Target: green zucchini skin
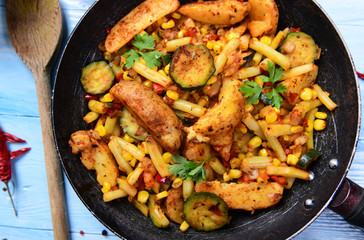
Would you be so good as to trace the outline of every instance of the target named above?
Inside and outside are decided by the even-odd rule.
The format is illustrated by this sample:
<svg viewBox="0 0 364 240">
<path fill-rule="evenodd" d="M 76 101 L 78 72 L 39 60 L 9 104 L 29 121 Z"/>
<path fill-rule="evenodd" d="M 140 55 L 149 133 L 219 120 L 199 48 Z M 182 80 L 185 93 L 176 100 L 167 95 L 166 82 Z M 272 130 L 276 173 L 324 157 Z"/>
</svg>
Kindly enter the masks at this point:
<svg viewBox="0 0 364 240">
<path fill-rule="evenodd" d="M 186 113 L 182 111 L 178 110 L 174 110 L 174 111 L 176 115 L 184 124 L 189 125 L 193 125 L 197 120 L 197 118 L 191 118 L 187 116 L 186 117 Z"/>
<path fill-rule="evenodd" d="M 190 226 L 197 230 L 202 231 L 211 231 L 222 227 L 228 223 L 229 216 L 228 215 L 228 207 L 224 200 L 212 193 L 202 192 L 193 194 L 189 197 L 185 203 L 183 212 L 185 219 Z"/>
<path fill-rule="evenodd" d="M 286 56 L 290 59 L 291 64 L 291 68 L 302 65 L 314 62 L 314 60 L 318 59 L 319 49 L 315 42 L 311 36 L 303 32 L 291 32 L 287 34 L 287 35 L 280 48 L 280 51 Z M 283 49 L 281 48 L 285 45 L 284 44 L 289 41 L 295 45 L 295 48 L 292 53 L 284 53 Z"/>
<path fill-rule="evenodd" d="M 214 59 L 209 50 L 206 46 L 202 45 L 196 45 L 191 43 L 178 48 L 173 56 L 170 66 L 169 72 L 172 80 L 177 86 L 184 90 L 195 90 L 204 87 L 207 82 L 214 73 L 215 71 Z"/>
<path fill-rule="evenodd" d="M 97 95 L 98 94 L 102 94 L 109 90 L 113 83 L 115 76 L 112 69 L 106 62 L 107 61 L 97 61 L 99 62 L 95 62 L 91 63 L 83 68 L 80 81 L 85 91 L 88 93 Z"/>
<path fill-rule="evenodd" d="M 168 219 L 165 215 L 160 205 L 156 200 L 156 196 L 151 194 L 148 200 L 149 216 L 155 226 L 159 228 L 164 228 L 168 227 L 170 223 Z"/>
<path fill-rule="evenodd" d="M 314 149 L 312 149 L 307 152 L 308 153 L 303 154 L 298 163 L 299 166 L 303 168 L 306 168 L 311 162 L 316 160 L 321 154 L 321 153 Z"/>
<path fill-rule="evenodd" d="M 124 132 L 130 136 L 131 137 L 139 141 L 145 141 L 146 139 L 149 135 L 147 131 L 143 131 L 140 133 L 139 134 L 137 133 L 139 128 L 141 128 L 141 127 L 136 120 L 126 108 L 123 108 L 120 119 L 120 125 Z"/>
</svg>

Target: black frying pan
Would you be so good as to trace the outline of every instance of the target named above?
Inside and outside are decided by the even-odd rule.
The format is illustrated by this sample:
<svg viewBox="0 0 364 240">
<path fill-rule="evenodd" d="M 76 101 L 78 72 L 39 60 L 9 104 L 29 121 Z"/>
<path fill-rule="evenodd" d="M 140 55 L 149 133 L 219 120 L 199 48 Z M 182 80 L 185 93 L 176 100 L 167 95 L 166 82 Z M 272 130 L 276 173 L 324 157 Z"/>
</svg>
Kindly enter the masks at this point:
<svg viewBox="0 0 364 240">
<path fill-rule="evenodd" d="M 311 181 L 303 181 L 297 180 L 291 190 L 285 191 L 283 199 L 273 209 L 259 210 L 252 216 L 250 212 L 233 211 L 230 224 L 218 230 L 210 232 L 200 232 L 190 229 L 186 233 L 181 233 L 177 224 L 173 224 L 166 229 L 158 229 L 125 199 L 107 203 L 103 202 L 100 187 L 95 179 L 95 174 L 84 167 L 78 157 L 72 154 L 68 142 L 70 135 L 75 131 L 88 128 L 82 119 L 87 112 L 87 104 L 84 98 L 84 91 L 79 80 L 82 67 L 93 61 L 102 59 L 102 55 L 97 46 L 106 36 L 106 28 L 111 27 L 123 16 L 143 1 L 141 0 L 118 1 L 112 0 L 100 0 L 93 5 L 74 30 L 64 51 L 58 69 L 54 87 L 53 106 L 53 118 L 55 139 L 61 161 L 67 176 L 79 197 L 94 215 L 106 226 L 117 235 L 129 239 L 272 239 L 284 239 L 296 235 L 316 219 L 329 203 L 343 180 L 342 190 L 334 200 L 334 208 L 350 221 L 363 224 L 363 190 L 359 187 L 359 197 L 347 197 L 346 191 L 353 191 L 353 187 L 358 187 L 345 179 L 353 157 L 357 143 L 360 120 L 360 105 L 358 89 L 352 61 L 342 40 L 332 23 L 317 5 L 312 0 L 276 0 L 280 12 L 279 29 L 287 27 L 299 27 L 313 37 L 322 50 L 321 58 L 317 63 L 319 67 L 318 83 L 327 91 L 339 106 L 333 113 L 329 113 L 327 130 L 321 132 L 316 135 L 316 147 L 323 156 L 309 167 L 316 177 Z M 353 210 L 341 204 L 344 200 L 360 207 Z M 179 1 L 183 4 L 189 1 Z"/>
</svg>

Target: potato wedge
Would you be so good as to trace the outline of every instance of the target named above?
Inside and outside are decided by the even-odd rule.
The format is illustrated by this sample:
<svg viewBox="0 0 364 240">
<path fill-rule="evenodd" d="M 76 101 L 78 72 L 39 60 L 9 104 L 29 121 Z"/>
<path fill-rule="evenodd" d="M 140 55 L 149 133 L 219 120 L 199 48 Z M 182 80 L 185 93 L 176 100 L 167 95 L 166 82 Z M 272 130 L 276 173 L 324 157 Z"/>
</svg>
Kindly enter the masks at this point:
<svg viewBox="0 0 364 240">
<path fill-rule="evenodd" d="M 164 203 L 164 211 L 168 218 L 174 222 L 181 224 L 184 221 L 183 210 L 184 205 L 184 201 L 182 197 L 182 189 L 181 187 L 177 189 L 173 189 L 168 190 L 168 195 Z"/>
<path fill-rule="evenodd" d="M 266 184 L 254 182 L 250 183 L 222 183 L 218 181 L 213 181 L 209 182 L 201 182 L 195 185 L 195 192 L 208 192 L 216 194 L 224 200 L 230 209 L 241 209 L 249 211 L 253 211 L 257 209 L 261 209 L 269 207 L 274 205 L 278 203 L 282 197 L 283 192 L 284 188 L 283 186 L 275 182 L 266 183 Z"/>
<path fill-rule="evenodd" d="M 104 143 L 95 131 L 91 130 L 87 131 L 83 129 L 72 134 L 69 143 L 72 148 L 72 153 L 76 154 L 81 152 L 81 160 L 84 166 L 89 170 L 96 170 L 97 180 L 100 185 L 103 185 L 104 182 L 109 182 L 112 188 L 117 184 L 116 180 L 118 176 L 119 172 L 118 166 L 111 152 L 106 143 Z"/>
<path fill-rule="evenodd" d="M 178 0 L 146 0 L 135 8 L 124 17 L 112 28 L 110 32 L 106 38 L 105 45 L 107 52 L 112 53 L 118 50 L 128 42 L 136 35 L 156 21 L 166 15 L 178 9 L 180 5 Z"/>
<path fill-rule="evenodd" d="M 318 66 L 314 64 L 314 69 L 311 71 L 307 73 L 290 78 L 283 81 L 282 83 L 288 90 L 283 93 L 283 97 L 287 100 L 289 104 L 294 105 L 299 102 L 299 95 L 302 89 L 306 87 L 309 87 L 314 83 L 318 73 Z"/>
<path fill-rule="evenodd" d="M 178 150 L 181 145 L 182 133 L 181 129 L 182 125 L 181 121 L 177 118 L 172 109 L 164 103 L 162 99 L 151 89 L 139 82 L 135 81 L 121 81 L 110 89 L 110 93 L 124 105 L 130 109 L 132 113 L 139 123 L 146 127 L 157 141 L 168 151 L 174 152 Z"/>
<path fill-rule="evenodd" d="M 258 37 L 264 34 L 269 35 L 274 35 L 277 29 L 279 15 L 278 8 L 274 0 L 249 0 L 248 2 L 251 6 L 251 10 L 249 16 L 250 21 L 248 24 L 248 28 L 253 38 L 254 37 Z"/>
<path fill-rule="evenodd" d="M 245 2 L 240 2 L 236 0 L 224 0 L 220 1 L 211 1 L 197 2 L 184 5 L 177 10 L 182 14 L 195 20 L 205 23 L 209 24 L 226 25 L 231 25 L 237 23 L 241 21 L 249 14 L 250 10 L 250 4 Z"/>
<path fill-rule="evenodd" d="M 191 127 L 194 132 L 208 136 L 220 134 L 229 130 L 236 126 L 240 122 L 242 115 L 241 109 L 243 109 L 244 99 L 239 89 L 241 85 L 241 81 L 234 79 L 224 79 L 221 90 L 219 96 L 219 102 L 207 112 Z"/>
</svg>

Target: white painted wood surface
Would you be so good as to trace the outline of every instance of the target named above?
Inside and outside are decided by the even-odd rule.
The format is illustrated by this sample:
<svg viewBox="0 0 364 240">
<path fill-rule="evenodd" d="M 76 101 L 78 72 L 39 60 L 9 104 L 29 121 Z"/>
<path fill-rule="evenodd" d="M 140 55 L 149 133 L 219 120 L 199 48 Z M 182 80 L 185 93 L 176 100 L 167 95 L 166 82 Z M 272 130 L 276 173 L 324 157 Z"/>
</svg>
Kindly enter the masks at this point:
<svg viewBox="0 0 364 240">
<path fill-rule="evenodd" d="M 19 216 L 15 218 L 11 205 L 10 200 L 5 191 L 0 191 L 0 239 L 16 240 L 31 239 L 52 239 L 53 236 L 44 163 L 38 107 L 34 82 L 31 72 L 24 65 L 14 51 L 8 39 L 5 15 L 5 0 L 0 0 L 0 123 L 3 130 L 27 140 L 25 144 L 9 144 L 10 152 L 24 147 L 32 147 L 31 151 L 12 162 L 13 172 L 11 190 Z M 364 73 L 364 2 L 360 0 L 317 0 L 335 23 L 342 35 L 352 55 L 357 70 Z M 67 179 L 65 177 L 65 187 L 71 239 L 87 239 L 91 240 L 102 239 L 119 239 L 108 231 L 108 237 L 100 235 L 106 228 L 94 218 L 82 203 L 74 192 Z M 295 239 L 305 240 L 312 239 L 364 239 L 364 232 L 346 223 L 341 217 L 329 210 L 325 210 L 318 219 Z M 93 2 L 92 0 L 60 0 L 67 29 L 68 36 L 79 20 Z M 364 131 L 361 131 L 358 148 L 348 177 L 364 188 Z M 364 80 L 359 80 L 361 87 L 361 96 L 363 100 Z M 79 231 L 84 231 L 83 237 Z M 4 186 L 0 184 L 0 190 Z"/>
</svg>

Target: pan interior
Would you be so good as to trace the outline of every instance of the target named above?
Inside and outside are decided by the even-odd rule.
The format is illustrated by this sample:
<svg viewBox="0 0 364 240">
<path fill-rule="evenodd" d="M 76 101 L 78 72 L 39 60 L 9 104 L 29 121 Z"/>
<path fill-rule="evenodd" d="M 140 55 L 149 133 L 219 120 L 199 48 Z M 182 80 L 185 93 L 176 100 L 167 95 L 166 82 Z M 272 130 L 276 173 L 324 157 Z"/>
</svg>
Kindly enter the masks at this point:
<svg viewBox="0 0 364 240">
<path fill-rule="evenodd" d="M 181 233 L 178 225 L 174 224 L 166 229 L 158 229 L 125 199 L 106 203 L 102 199 L 102 194 L 93 172 L 86 169 L 82 164 L 77 155 L 73 155 L 68 144 L 69 137 L 75 131 L 88 128 L 82 119 L 87 112 L 87 103 L 84 99 L 84 91 L 79 81 L 81 68 L 91 62 L 102 59 L 102 55 L 97 46 L 106 36 L 106 28 L 111 27 L 123 16 L 143 1 L 141 0 L 124 1 L 122 5 L 118 1 L 110 0 L 100 0 L 93 5 L 74 30 L 64 51 L 58 69 L 55 83 L 52 109 L 55 136 L 57 147 L 64 169 L 69 180 L 82 201 L 97 218 L 118 236 L 130 239 L 218 239 L 285 239 L 297 233 L 315 218 L 325 207 L 348 170 L 356 144 L 359 121 L 359 101 L 357 85 L 350 56 L 336 30 L 330 21 L 315 3 L 309 0 L 276 0 L 280 12 L 279 29 L 287 27 L 301 28 L 301 30 L 311 35 L 322 50 L 321 58 L 317 63 L 319 70 L 317 81 L 324 90 L 329 92 L 339 107 L 333 112 L 329 114 L 326 130 L 315 135 L 316 149 L 322 153 L 322 157 L 318 161 L 314 162 L 310 168 L 315 177 L 312 181 L 303 181 L 297 180 L 291 190 L 285 191 L 284 196 L 280 203 L 272 209 L 256 211 L 253 215 L 249 212 L 239 211 L 231 211 L 232 219 L 228 226 L 213 232 L 200 232 L 190 229 L 185 233 Z M 329 169 L 329 163 L 330 159 L 337 159 L 340 166 L 336 169 Z M 305 205 L 306 200 L 312 200 L 312 205 Z M 328 112 L 325 108 L 321 107 L 321 111 Z M 182 5 L 188 1 L 180 1 Z"/>
</svg>

